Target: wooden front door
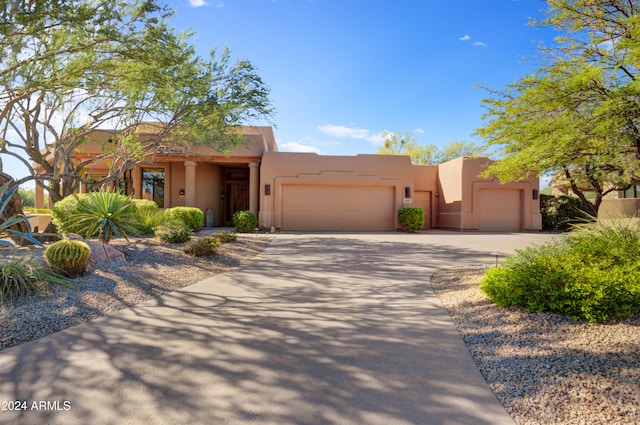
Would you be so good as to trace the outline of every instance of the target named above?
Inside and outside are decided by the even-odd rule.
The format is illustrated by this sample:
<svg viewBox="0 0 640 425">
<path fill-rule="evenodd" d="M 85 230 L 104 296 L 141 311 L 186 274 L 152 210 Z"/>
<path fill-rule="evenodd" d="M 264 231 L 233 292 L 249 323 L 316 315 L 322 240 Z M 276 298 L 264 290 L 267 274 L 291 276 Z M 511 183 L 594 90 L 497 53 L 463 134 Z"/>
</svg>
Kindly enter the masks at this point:
<svg viewBox="0 0 640 425">
<path fill-rule="evenodd" d="M 232 217 L 235 212 L 240 211 L 249 210 L 249 185 L 245 183 L 226 183 L 226 193 L 227 195 L 225 213 L 225 225 L 232 225 Z"/>
</svg>

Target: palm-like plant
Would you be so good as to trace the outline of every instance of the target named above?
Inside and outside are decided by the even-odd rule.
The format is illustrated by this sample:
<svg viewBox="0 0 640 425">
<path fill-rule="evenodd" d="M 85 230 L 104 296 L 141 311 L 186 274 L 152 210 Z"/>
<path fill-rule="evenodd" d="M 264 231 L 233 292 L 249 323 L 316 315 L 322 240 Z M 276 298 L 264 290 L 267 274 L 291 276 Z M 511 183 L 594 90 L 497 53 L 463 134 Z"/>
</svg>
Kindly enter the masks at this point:
<svg viewBox="0 0 640 425">
<path fill-rule="evenodd" d="M 5 239 L 1 239 L 8 236 L 22 238 L 37 245 L 41 245 L 41 243 L 32 236 L 30 226 L 27 217 L 19 215 L 15 215 L 7 218 L 4 217 L 4 210 L 10 204 L 11 199 L 18 189 L 18 186 L 10 187 L 11 182 L 7 182 L 0 187 L 0 246 L 14 246 L 11 242 Z M 23 232 L 12 228 L 21 223 L 22 223 L 26 226 L 27 232 Z"/>
<path fill-rule="evenodd" d="M 100 241 L 108 244 L 112 237 L 123 237 L 128 240 L 127 234 L 136 231 L 136 226 L 138 222 L 136 209 L 130 198 L 118 192 L 112 192 L 104 189 L 97 192 L 93 192 L 86 197 L 78 197 L 77 209 L 71 218 L 77 223 L 80 228 L 80 232 L 87 237 L 97 236 Z"/>
</svg>

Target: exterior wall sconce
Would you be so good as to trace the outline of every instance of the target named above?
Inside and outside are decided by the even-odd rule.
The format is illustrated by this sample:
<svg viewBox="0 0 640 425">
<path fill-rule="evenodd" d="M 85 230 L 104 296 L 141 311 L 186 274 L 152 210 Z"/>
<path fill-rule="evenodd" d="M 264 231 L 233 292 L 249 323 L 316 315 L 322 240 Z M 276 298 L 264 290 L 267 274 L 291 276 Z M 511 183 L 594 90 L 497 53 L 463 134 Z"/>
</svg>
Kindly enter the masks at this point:
<svg viewBox="0 0 640 425">
<path fill-rule="evenodd" d="M 179 195 L 182 196 L 186 195 L 185 194 L 185 189 L 180 189 L 179 191 Z"/>
<path fill-rule="evenodd" d="M 539 195 L 539 193 L 537 189 L 533 189 L 532 194 L 533 199 L 536 200 L 538 199 Z"/>
<path fill-rule="evenodd" d="M 271 194 L 271 188 L 270 184 L 265 184 L 265 189 L 264 187 L 265 191 L 264 193 L 266 196 L 270 196 Z"/>
<path fill-rule="evenodd" d="M 410 198 L 411 196 L 411 191 L 410 187 L 405 187 L 405 198 Z"/>
</svg>

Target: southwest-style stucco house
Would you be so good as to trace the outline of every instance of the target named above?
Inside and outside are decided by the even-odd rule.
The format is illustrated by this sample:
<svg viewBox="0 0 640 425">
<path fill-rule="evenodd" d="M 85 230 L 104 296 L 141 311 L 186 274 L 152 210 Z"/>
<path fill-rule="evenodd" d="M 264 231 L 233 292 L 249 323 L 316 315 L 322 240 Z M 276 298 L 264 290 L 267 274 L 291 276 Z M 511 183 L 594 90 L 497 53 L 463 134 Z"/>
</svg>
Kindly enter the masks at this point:
<svg viewBox="0 0 640 425">
<path fill-rule="evenodd" d="M 152 198 L 160 207 L 191 206 L 213 212 L 213 226 L 229 226 L 234 211 L 249 210 L 258 216 L 260 227 L 294 231 L 333 230 L 375 231 L 395 230 L 399 227 L 396 216 L 397 210 L 406 205 L 425 209 L 425 228 L 491 231 L 541 230 L 541 219 L 538 195 L 539 183 L 535 176 L 525 181 L 503 184 L 496 180 L 477 177 L 489 160 L 485 158 L 461 158 L 437 165 L 413 165 L 408 156 L 370 154 L 353 156 L 324 156 L 311 153 L 278 152 L 272 127 L 243 127 L 243 131 L 250 144 L 233 148 L 227 156 L 202 146 L 185 154 L 156 154 L 125 173 L 119 186 L 135 198 Z M 81 156 L 100 154 L 102 144 L 113 133 L 97 129 L 93 142 L 84 144 Z M 97 166 L 85 177 L 85 181 L 101 177 L 101 171 Z M 40 187 L 36 192 L 36 208 L 43 205 L 43 192 Z M 86 182 L 81 190 L 86 190 Z"/>
</svg>

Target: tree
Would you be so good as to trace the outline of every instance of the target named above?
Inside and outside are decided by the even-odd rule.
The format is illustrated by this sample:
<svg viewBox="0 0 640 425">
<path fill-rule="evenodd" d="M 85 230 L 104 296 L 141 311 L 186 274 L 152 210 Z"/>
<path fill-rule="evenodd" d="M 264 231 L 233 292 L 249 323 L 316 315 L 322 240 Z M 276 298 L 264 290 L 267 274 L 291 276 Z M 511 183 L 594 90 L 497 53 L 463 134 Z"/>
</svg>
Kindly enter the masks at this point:
<svg viewBox="0 0 640 425">
<path fill-rule="evenodd" d="M 55 202 L 78 189 L 82 175 L 100 162 L 107 162 L 110 168 L 107 176 L 94 184 L 98 186 L 118 179 L 122 172 L 159 149 L 185 150 L 194 145 L 208 145 L 222 152 L 244 141 L 237 127 L 248 120 L 270 118 L 273 112 L 269 98 L 269 90 L 249 61 L 231 62 L 229 50 L 219 53 L 214 50 L 206 60 L 196 56 L 188 33 L 175 33 L 167 24 L 173 13 L 152 0 L 76 0 L 22 1 L 4 2 L 0 18 L 0 159 L 5 155 L 17 157 L 32 174 L 20 180 L 16 184 L 37 178 L 50 182 L 45 186 Z M 94 130 L 105 127 L 115 129 L 101 156 L 79 161 L 73 157 Z M 142 140 L 137 137 L 140 123 L 156 121 L 153 138 Z"/>
<path fill-rule="evenodd" d="M 639 181 L 640 157 L 640 129 L 638 121 L 640 114 L 640 88 L 637 77 L 640 54 L 640 1 L 634 0 L 548 0 L 549 8 L 547 19 L 533 24 L 552 26 L 565 34 L 557 39 L 558 47 L 541 50 L 550 61 L 533 74 L 525 77 L 501 91 L 489 91 L 490 97 L 482 101 L 487 109 L 484 126 L 477 131 L 489 144 L 501 148 L 503 158 L 488 168 L 484 174 L 498 176 L 502 181 L 517 180 L 533 173 L 549 173 L 564 177 L 582 204 L 583 210 L 596 217 L 603 197 L 613 191 L 624 190 Z M 595 193 L 591 200 L 586 195 L 587 190 Z"/>
<path fill-rule="evenodd" d="M 381 133 L 384 140 L 384 145 L 378 149 L 378 153 L 382 154 L 399 155 L 406 155 L 410 156 L 413 164 L 431 164 L 436 165 L 460 157 L 479 156 L 484 154 L 484 148 L 469 141 L 455 141 L 451 143 L 443 148 L 439 148 L 435 145 L 430 144 L 426 145 L 418 145 L 414 135 L 412 131 L 393 133 L 385 130 Z"/>
</svg>

